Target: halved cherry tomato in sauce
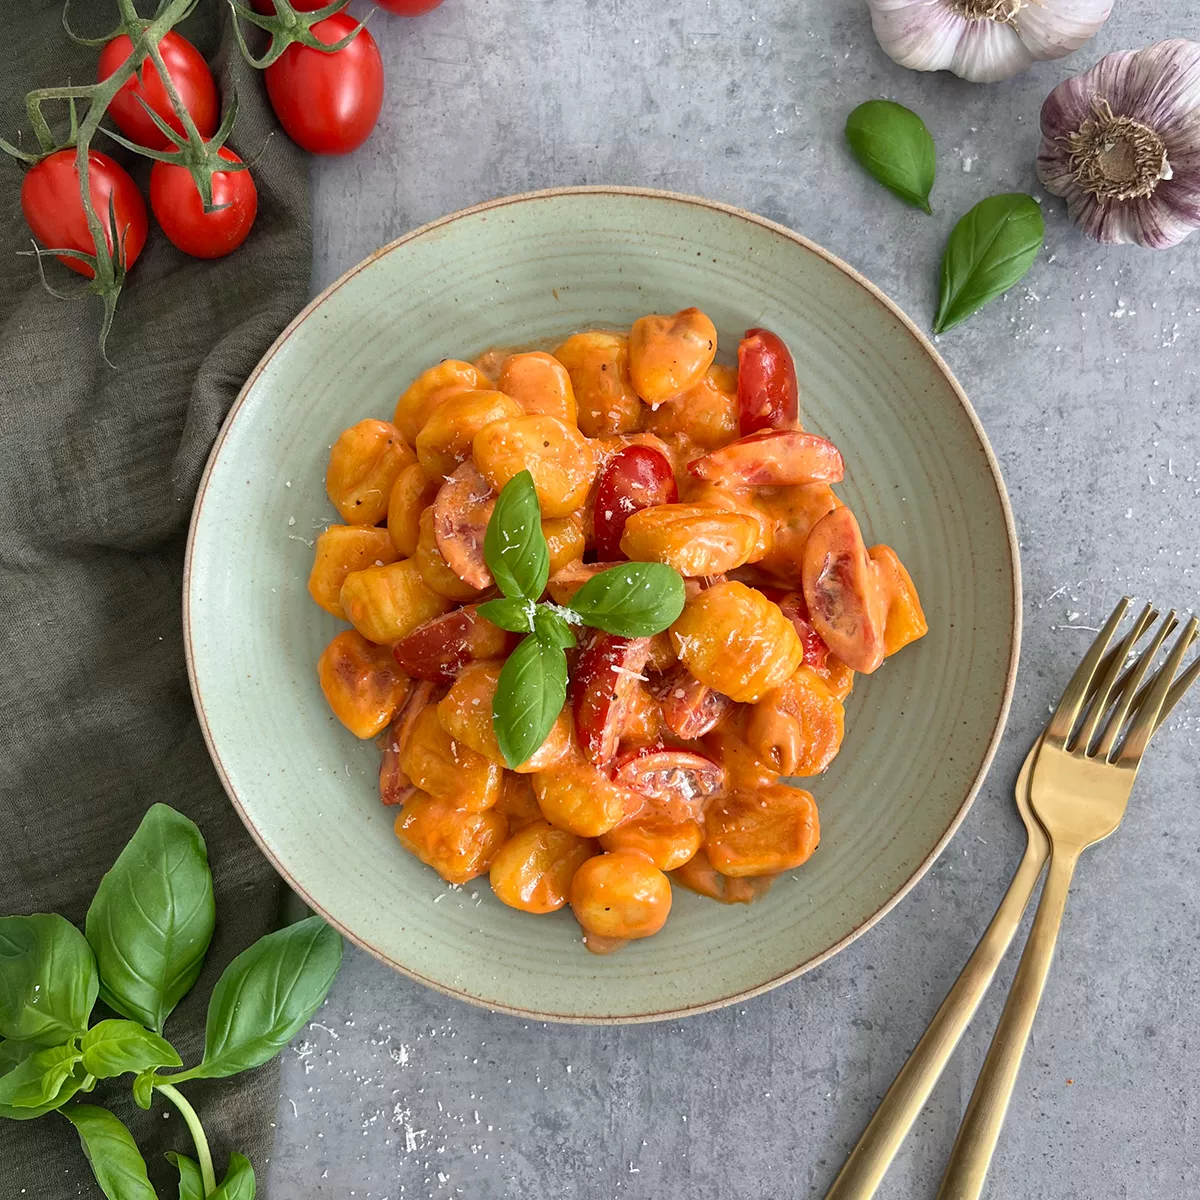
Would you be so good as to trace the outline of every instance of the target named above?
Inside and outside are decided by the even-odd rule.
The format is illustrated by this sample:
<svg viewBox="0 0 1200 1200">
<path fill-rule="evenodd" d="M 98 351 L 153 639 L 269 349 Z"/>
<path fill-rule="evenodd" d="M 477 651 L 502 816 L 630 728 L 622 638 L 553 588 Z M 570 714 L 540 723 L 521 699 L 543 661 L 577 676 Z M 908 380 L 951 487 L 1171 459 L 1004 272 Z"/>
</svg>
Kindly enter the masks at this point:
<svg viewBox="0 0 1200 1200">
<path fill-rule="evenodd" d="M 387 806 L 402 804 L 418 790 L 400 765 L 401 753 L 421 712 L 430 705 L 438 702 L 445 693 L 446 687 L 421 679 L 410 692 L 404 705 L 395 715 L 386 736 L 379 776 L 380 801 Z"/>
<path fill-rule="evenodd" d="M 631 692 L 647 662 L 650 646 L 650 638 L 630 638 L 599 632 L 583 650 L 574 672 L 573 685 L 573 709 L 577 739 L 587 759 L 602 769 L 607 767 L 615 756 Z"/>
<path fill-rule="evenodd" d="M 448 565 L 465 584 L 478 589 L 489 587 L 493 581 L 484 554 L 484 540 L 488 524 L 497 498 L 472 461 L 468 460 L 460 465 L 439 489 L 434 505 L 433 524 L 438 549 Z"/>
<path fill-rule="evenodd" d="M 802 565 L 803 590 L 814 628 L 834 654 L 853 670 L 866 673 L 875 671 L 884 659 L 887 599 L 880 584 L 878 569 L 869 557 L 857 522 L 848 507 L 840 507 L 829 513 L 813 527 L 806 545 Z"/>
<path fill-rule="evenodd" d="M 597 556 L 602 560 L 619 560 L 625 558 L 620 549 L 620 540 L 629 516 L 642 509 L 678 501 L 678 489 L 670 461 L 659 450 L 643 445 L 630 445 L 612 456 L 601 472 L 595 494 L 594 509 L 595 544 Z"/>
<path fill-rule="evenodd" d="M 507 633 L 479 615 L 477 605 L 467 605 L 425 623 L 393 645 L 392 652 L 398 664 L 412 677 L 427 680 L 454 680 L 460 668 L 470 661 L 505 657 L 514 647 L 518 637 Z"/>
<path fill-rule="evenodd" d="M 732 486 L 794 486 L 816 482 L 835 483 L 844 479 L 844 460 L 837 448 L 826 439 L 814 434 L 792 430 L 768 430 L 744 437 L 687 464 L 687 471 L 695 477 Z"/>
<path fill-rule="evenodd" d="M 781 610 L 792 622 L 800 638 L 804 651 L 803 664 L 820 671 L 825 669 L 829 654 L 829 648 L 813 626 L 806 600 L 802 592 L 790 592 L 779 596 L 776 600 Z"/>
<path fill-rule="evenodd" d="M 707 799 L 724 792 L 727 786 L 727 774 L 723 767 L 707 757 L 693 752 L 664 747 L 660 749 L 639 748 L 618 760 L 614 773 L 614 781 L 648 798 L 675 820 L 701 819 Z"/>
<path fill-rule="evenodd" d="M 700 682 L 684 667 L 678 666 L 664 680 L 658 692 L 663 722 L 670 731 L 683 740 L 698 739 L 713 730 L 733 707 L 733 701 L 723 693 Z"/>
<path fill-rule="evenodd" d="M 792 357 L 785 343 L 776 334 L 761 328 L 748 329 L 738 348 L 738 391 L 740 432 L 743 436 L 765 429 L 792 429 L 798 425 L 799 417 L 798 383 Z"/>
</svg>

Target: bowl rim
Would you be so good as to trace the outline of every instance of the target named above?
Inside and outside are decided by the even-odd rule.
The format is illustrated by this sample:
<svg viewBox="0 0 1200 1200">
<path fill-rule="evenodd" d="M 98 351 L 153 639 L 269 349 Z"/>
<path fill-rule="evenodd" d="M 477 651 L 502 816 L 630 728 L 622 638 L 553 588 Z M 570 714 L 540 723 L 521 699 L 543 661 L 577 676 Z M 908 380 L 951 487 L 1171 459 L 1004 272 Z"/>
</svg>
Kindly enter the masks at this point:
<svg viewBox="0 0 1200 1200">
<path fill-rule="evenodd" d="M 400 973 L 440 993 L 487 1010 L 538 1021 L 600 1026 L 648 1023 L 702 1014 L 756 997 L 819 967 L 859 938 L 897 906 L 937 860 L 964 821 L 986 777 L 1003 736 L 1013 697 L 1022 635 L 1022 582 L 1020 556 L 1014 516 L 998 461 L 980 420 L 960 383 L 928 337 L 896 303 L 851 265 L 811 240 L 781 224 L 741 208 L 699 196 L 660 189 L 613 185 L 583 185 L 535 190 L 494 198 L 456 211 L 426 223 L 380 247 L 328 285 L 304 307 L 271 344 L 243 384 L 216 437 L 200 481 L 188 529 L 182 583 L 182 624 L 189 686 L 206 747 L 228 798 L 255 842 L 285 883 L 314 911 L 356 945 Z M 962 803 L 930 851 L 913 872 L 877 910 L 826 950 L 762 983 L 699 1004 L 628 1015 L 581 1016 L 486 1001 L 414 971 L 360 937 L 320 905 L 269 850 L 233 786 L 216 745 L 197 679 L 191 625 L 191 582 L 196 536 L 208 487 L 225 440 L 256 381 L 279 350 L 323 303 L 358 273 L 405 244 L 459 220 L 514 205 L 571 196 L 628 196 L 693 205 L 735 217 L 786 237 L 845 273 L 895 319 L 942 373 L 966 415 L 983 450 L 1005 522 L 1011 568 L 1013 616 L 1008 667 L 994 727 L 977 772 Z"/>
</svg>

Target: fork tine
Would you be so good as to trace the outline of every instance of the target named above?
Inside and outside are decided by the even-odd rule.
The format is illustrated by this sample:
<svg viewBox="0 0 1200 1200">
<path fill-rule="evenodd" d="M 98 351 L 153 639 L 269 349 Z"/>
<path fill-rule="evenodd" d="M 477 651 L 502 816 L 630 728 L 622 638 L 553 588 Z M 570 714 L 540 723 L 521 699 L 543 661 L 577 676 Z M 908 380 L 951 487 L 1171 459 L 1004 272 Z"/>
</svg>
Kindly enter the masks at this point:
<svg viewBox="0 0 1200 1200">
<path fill-rule="evenodd" d="M 1171 687 L 1158 719 L 1159 726 L 1163 723 L 1194 681 L 1200 671 L 1200 659 L 1197 659 L 1179 678 Z M 1137 713 L 1154 685 L 1154 680 L 1152 679 L 1142 685 L 1135 695 L 1131 710 Z M 1123 682 L 1118 682 L 1118 691 L 1123 687 Z M 1130 666 L 1127 676 L 1133 672 Z"/>
<path fill-rule="evenodd" d="M 1122 676 L 1125 660 L 1147 629 L 1157 618 L 1158 614 L 1148 603 L 1126 636 L 1116 648 L 1107 655 L 1101 666 L 1108 665 L 1095 692 L 1077 738 L 1073 744 L 1074 748 L 1086 753 L 1107 710 L 1118 680 Z"/>
<path fill-rule="evenodd" d="M 1122 766 L 1136 766 L 1145 750 L 1155 728 L 1173 680 L 1181 664 L 1183 657 L 1195 636 L 1200 623 L 1194 615 L 1177 639 L 1163 667 L 1159 669 L 1152 688 L 1122 743 L 1116 762 Z"/>
<path fill-rule="evenodd" d="M 1162 645 L 1177 622 L 1176 613 L 1172 609 L 1162 621 L 1150 644 L 1137 660 L 1131 669 L 1128 681 L 1115 706 L 1101 734 L 1094 751 L 1096 757 L 1108 760 L 1124 724 L 1133 708 L 1134 700 Z M 1139 712 L 1145 710 L 1145 702 Z"/>
<path fill-rule="evenodd" d="M 1105 655 L 1117 627 L 1127 611 L 1131 602 L 1128 597 L 1122 597 L 1068 684 L 1044 734 L 1045 741 L 1063 749 L 1077 720 L 1099 666 Z"/>
</svg>

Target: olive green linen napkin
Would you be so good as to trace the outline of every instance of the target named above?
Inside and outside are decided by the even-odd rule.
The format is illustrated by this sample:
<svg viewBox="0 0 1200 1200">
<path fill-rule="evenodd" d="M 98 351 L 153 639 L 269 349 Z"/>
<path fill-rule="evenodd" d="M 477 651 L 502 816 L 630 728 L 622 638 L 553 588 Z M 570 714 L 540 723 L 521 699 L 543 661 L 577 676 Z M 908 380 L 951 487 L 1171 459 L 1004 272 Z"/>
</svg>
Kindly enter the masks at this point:
<svg viewBox="0 0 1200 1200">
<path fill-rule="evenodd" d="M 194 495 L 213 440 L 242 383 L 276 335 L 306 299 L 312 255 L 306 159 L 277 128 L 259 79 L 232 48 L 226 4 L 205 0 L 181 29 L 212 62 L 226 101 L 235 83 L 241 107 L 231 145 L 254 165 L 260 211 L 250 238 L 233 256 L 210 263 L 184 257 L 152 226 L 146 250 L 131 272 L 108 344 L 112 369 L 98 355 L 99 304 L 56 300 L 40 287 L 33 261 L 16 253 L 31 244 L 19 207 L 20 165 L 0 161 L 0 914 L 57 911 L 81 925 L 94 888 L 153 802 L 165 801 L 196 820 L 206 839 L 216 887 L 218 923 L 204 973 L 165 1031 L 189 1063 L 200 1056 L 207 998 L 220 972 L 233 956 L 277 923 L 282 887 L 226 799 L 201 739 L 186 678 L 180 612 L 184 544 Z M 94 79 L 97 50 L 72 45 L 61 28 L 62 0 L 21 0 L 22 18 L 8 22 L 0 50 L 0 132 L 31 142 L 22 99 L 28 89 Z M 28 1122 L 0 1121 L 0 1197 L 100 1197 L 73 1129 L 53 1114 Z M 220 1177 L 233 1148 L 248 1154 L 257 1169 L 262 1196 L 277 1089 L 276 1065 L 234 1079 L 194 1084 L 189 1093 L 208 1131 Z M 192 1150 L 181 1120 L 159 1102 L 146 1114 L 131 1104 L 127 1079 L 101 1082 L 93 1099 L 113 1108 L 135 1133 L 161 1197 L 174 1196 L 177 1176 L 161 1157 L 166 1149 Z M 111 0 L 74 0 L 71 21 L 80 32 L 103 35 L 117 19 Z M 127 162 L 145 193 L 148 167 L 98 137 L 93 146 Z M 46 268 L 56 286 L 78 279 L 51 261 Z"/>
</svg>

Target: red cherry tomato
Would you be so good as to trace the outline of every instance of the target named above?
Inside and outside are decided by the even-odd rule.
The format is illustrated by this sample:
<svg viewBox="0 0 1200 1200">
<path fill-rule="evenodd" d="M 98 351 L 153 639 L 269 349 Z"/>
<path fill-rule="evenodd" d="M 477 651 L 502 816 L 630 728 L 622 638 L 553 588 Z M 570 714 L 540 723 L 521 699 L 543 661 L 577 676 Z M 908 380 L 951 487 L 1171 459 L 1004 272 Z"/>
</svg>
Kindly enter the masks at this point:
<svg viewBox="0 0 1200 1200">
<path fill-rule="evenodd" d="M 374 0 L 378 6 L 393 13 L 408 17 L 419 16 L 432 10 L 441 4 L 443 0 Z"/>
<path fill-rule="evenodd" d="M 382 62 L 377 45 L 365 27 L 341 50 L 330 55 L 293 42 L 264 73 L 270 102 L 282 125 L 295 142 L 309 152 L 319 154 L 346 154 L 363 144 L 375 126 L 382 106 L 384 79 Z M 313 25 L 310 32 L 325 44 L 332 44 L 351 33 L 359 23 L 343 11 Z"/>
<path fill-rule="evenodd" d="M 212 180 L 212 204 L 222 206 L 219 211 L 205 213 L 200 194 L 190 173 L 183 167 L 156 160 L 151 172 L 150 189 L 151 208 L 168 239 L 184 253 L 201 258 L 217 258 L 229 253 L 242 243 L 249 233 L 257 212 L 257 191 L 249 171 L 214 173 Z M 241 162 L 234 152 L 223 146 L 219 150 L 220 157 L 231 162 Z"/>
<path fill-rule="evenodd" d="M 614 781 L 648 798 L 675 821 L 702 819 L 705 803 L 711 796 L 724 792 L 727 786 L 727 774 L 724 768 L 705 756 L 688 751 L 665 748 L 646 753 L 637 751 L 619 760 L 613 777 Z"/>
<path fill-rule="evenodd" d="M 651 639 L 624 637 L 598 632 L 583 650 L 573 673 L 573 711 L 577 738 L 586 757 L 603 770 L 612 762 L 617 752 L 620 733 L 632 691 L 648 659 Z"/>
<path fill-rule="evenodd" d="M 620 542 L 626 522 L 633 513 L 645 508 L 678 501 L 678 489 L 670 461 L 659 451 L 646 445 L 630 445 L 611 457 L 602 472 L 596 490 L 593 514 L 597 557 L 602 561 L 619 560 L 625 557 L 620 550 Z"/>
<path fill-rule="evenodd" d="M 147 58 L 140 69 L 141 81 L 135 73 L 120 89 L 107 110 L 117 126 L 126 136 L 142 145 L 157 149 L 169 149 L 172 145 L 146 112 L 139 97 L 176 132 L 183 134 L 184 130 L 156 68 Z M 208 138 L 216 131 L 219 119 L 219 99 L 213 76 L 203 57 L 193 45 L 177 33 L 170 31 L 159 41 L 159 48 L 175 87 L 202 136 Z M 109 41 L 102 50 L 98 61 L 97 78 L 102 81 L 110 76 L 129 58 L 133 45 L 129 37 L 122 34 Z"/>
<path fill-rule="evenodd" d="M 884 659 L 884 636 L 886 617 L 886 601 L 876 565 L 869 557 L 857 522 L 849 508 L 840 507 L 825 515 L 812 529 L 804 550 L 802 565 L 803 590 L 813 627 L 833 653 L 853 670 L 868 674 L 877 669 Z"/>
<path fill-rule="evenodd" d="M 479 615 L 475 605 L 469 605 L 428 621 L 392 646 L 394 658 L 407 674 L 419 679 L 452 681 L 460 668 L 468 662 L 480 659 L 504 657 L 515 645 L 518 635 L 505 633 Z"/>
<path fill-rule="evenodd" d="M 789 618 L 800 637 L 804 653 L 803 664 L 819 671 L 825 669 L 830 649 L 813 627 L 806 600 L 802 592 L 789 592 L 776 600 L 784 615 Z"/>
<path fill-rule="evenodd" d="M 772 332 L 756 328 L 747 331 L 738 348 L 738 394 L 741 436 L 745 436 L 763 429 L 790 429 L 796 427 L 799 417 L 798 387 L 793 359 L 785 343 Z"/>
<path fill-rule="evenodd" d="M 50 249 L 69 248 L 92 254 L 95 247 L 83 207 L 74 149 L 64 149 L 51 154 L 34 165 L 25 175 L 21 190 L 21 205 L 26 222 L 37 239 Z M 123 241 L 123 259 L 127 269 L 133 265 L 145 245 L 148 223 L 144 199 L 130 175 L 110 157 L 96 151 L 88 151 L 89 190 L 92 204 L 105 232 L 109 252 L 114 254 L 117 241 Z M 70 255 L 58 255 L 59 260 L 74 271 L 89 278 L 94 277 L 94 270 L 87 262 Z M 110 196 L 116 220 L 116 238 L 109 220 Z"/>
<path fill-rule="evenodd" d="M 658 691 L 663 722 L 672 733 L 683 740 L 695 740 L 710 732 L 731 711 L 734 702 L 726 695 L 702 683 L 680 664 L 664 680 Z"/>
</svg>

